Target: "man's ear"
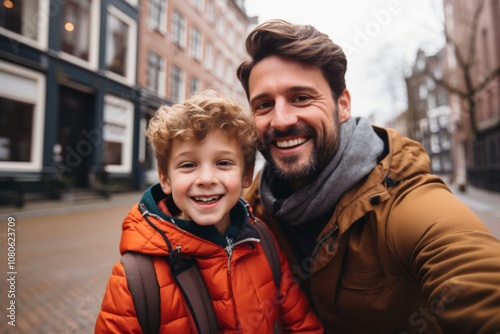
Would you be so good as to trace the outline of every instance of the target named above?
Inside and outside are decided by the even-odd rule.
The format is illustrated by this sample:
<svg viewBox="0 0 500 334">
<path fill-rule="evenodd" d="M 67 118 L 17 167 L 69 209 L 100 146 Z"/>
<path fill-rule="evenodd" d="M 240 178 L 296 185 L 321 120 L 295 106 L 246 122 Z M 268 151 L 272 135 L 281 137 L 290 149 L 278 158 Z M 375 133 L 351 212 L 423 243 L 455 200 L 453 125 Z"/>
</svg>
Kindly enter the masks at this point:
<svg viewBox="0 0 500 334">
<path fill-rule="evenodd" d="M 254 168 L 255 164 L 253 164 L 247 168 L 243 176 L 242 184 L 243 188 L 247 188 L 251 185 L 253 180 Z"/>
<path fill-rule="evenodd" d="M 158 170 L 158 173 L 161 186 L 162 190 L 165 194 L 171 194 L 172 190 L 171 184 L 168 175 L 164 174 L 162 171 Z"/>
<path fill-rule="evenodd" d="M 351 114 L 351 99 L 349 91 L 345 88 L 344 90 L 340 96 L 339 96 L 337 101 L 338 105 L 338 112 L 340 123 L 342 123 L 346 121 L 350 118 Z"/>
</svg>

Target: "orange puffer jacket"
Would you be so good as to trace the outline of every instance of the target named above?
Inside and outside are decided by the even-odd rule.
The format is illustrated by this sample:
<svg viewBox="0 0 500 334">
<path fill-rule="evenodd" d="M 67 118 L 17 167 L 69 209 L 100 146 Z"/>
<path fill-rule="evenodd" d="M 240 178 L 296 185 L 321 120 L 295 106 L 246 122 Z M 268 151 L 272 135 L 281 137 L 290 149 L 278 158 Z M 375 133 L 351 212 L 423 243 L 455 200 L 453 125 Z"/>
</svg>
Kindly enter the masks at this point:
<svg viewBox="0 0 500 334">
<path fill-rule="evenodd" d="M 197 261 L 211 297 L 220 333 L 273 333 L 273 326 L 278 319 L 284 332 L 323 333 L 322 326 L 309 307 L 305 296 L 295 281 L 284 254 L 280 251 L 280 260 L 283 273 L 278 297 L 270 266 L 261 246 L 257 231 L 248 218 L 245 219 L 231 249 L 227 250 L 221 246 L 185 231 L 165 219 L 164 215 L 157 214 L 158 210 L 151 196 L 146 193 L 141 202 L 145 203 L 149 211 L 144 214 L 148 219 L 165 233 L 174 249 L 180 246 L 182 255 L 194 257 Z M 152 255 L 160 289 L 161 309 L 160 333 L 197 333 L 193 318 L 188 309 L 179 287 L 175 284 L 165 257 L 170 254 L 163 238 L 145 219 L 136 204 L 123 222 L 120 252 L 133 251 Z M 96 323 L 95 333 L 142 333 L 128 286 L 123 266 L 120 262 L 114 266 Z"/>
</svg>

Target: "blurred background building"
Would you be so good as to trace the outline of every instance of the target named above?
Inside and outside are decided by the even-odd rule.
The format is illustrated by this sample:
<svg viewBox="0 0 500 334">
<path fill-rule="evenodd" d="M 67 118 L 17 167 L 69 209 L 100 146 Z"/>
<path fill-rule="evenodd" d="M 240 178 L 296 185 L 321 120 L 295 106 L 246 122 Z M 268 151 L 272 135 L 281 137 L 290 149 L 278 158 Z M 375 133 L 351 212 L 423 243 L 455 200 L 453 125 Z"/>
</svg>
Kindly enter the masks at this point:
<svg viewBox="0 0 500 334">
<path fill-rule="evenodd" d="M 146 124 L 153 112 L 162 104 L 170 105 L 202 89 L 212 88 L 225 94 L 237 97 L 244 103 L 244 93 L 235 76 L 236 67 L 244 58 L 244 41 L 249 25 L 256 20 L 245 15 L 244 0 L 5 0 L 0 6 L 0 144 L 0 196 L 3 201 L 14 200 L 21 206 L 24 198 L 58 198 L 69 193 L 75 196 L 98 192 L 107 196 L 109 192 L 142 188 L 156 179 L 156 163 L 145 137 Z"/>
</svg>

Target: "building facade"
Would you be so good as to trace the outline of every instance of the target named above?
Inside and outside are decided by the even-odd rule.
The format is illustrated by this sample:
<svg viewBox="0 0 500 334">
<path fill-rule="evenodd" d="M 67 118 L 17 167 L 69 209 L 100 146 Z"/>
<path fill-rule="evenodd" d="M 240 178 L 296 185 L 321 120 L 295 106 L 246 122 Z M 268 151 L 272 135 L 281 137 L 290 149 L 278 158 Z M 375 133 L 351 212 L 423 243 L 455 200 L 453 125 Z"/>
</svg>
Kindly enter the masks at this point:
<svg viewBox="0 0 500 334">
<path fill-rule="evenodd" d="M 455 176 L 456 181 L 463 187 L 467 184 L 495 191 L 500 193 L 500 10 L 500 0 L 444 0 L 444 10 L 449 42 L 446 49 L 447 57 L 447 71 L 445 75 L 449 83 L 463 91 L 468 91 L 468 96 L 460 97 L 455 94 L 451 94 L 451 124 L 453 132 L 453 141 L 456 171 Z M 487 77 L 494 78 L 486 84 L 482 84 Z M 479 5 L 478 17 L 474 20 L 474 15 Z M 475 129 L 471 124 L 471 119 L 474 119 Z M 476 31 L 470 30 L 477 25 Z M 466 79 L 464 73 L 470 74 Z M 493 72 L 497 74 L 490 77 Z"/>
<path fill-rule="evenodd" d="M 446 177 L 452 177 L 453 171 L 451 137 L 449 123 L 450 112 L 449 99 L 449 93 L 445 88 L 435 83 L 433 77 L 442 78 L 446 66 L 444 49 L 431 56 L 426 56 L 422 50 L 418 50 L 416 57 L 415 63 L 409 76 L 405 78 L 407 88 L 408 104 L 405 120 L 407 127 L 408 136 L 422 143 L 431 160 L 431 172 Z"/>
<path fill-rule="evenodd" d="M 155 163 L 145 139 L 145 132 L 148 118 L 159 106 L 181 100 L 199 89 L 213 88 L 226 94 L 244 97 L 236 80 L 235 71 L 243 54 L 243 43 L 249 20 L 245 13 L 243 1 L 197 0 L 182 1 L 148 0 L 5 0 L 0 7 L 0 140 L 0 196 L 11 197 L 10 191 L 56 198 L 73 189 L 104 189 L 108 192 L 144 188 L 147 170 L 154 169 Z"/>
<path fill-rule="evenodd" d="M 243 106 L 247 105 L 244 92 L 236 76 L 236 68 L 245 58 L 244 42 L 249 27 L 256 19 L 247 17 L 243 0 L 141 0 L 141 16 L 138 63 L 138 81 L 141 103 L 140 117 L 141 121 L 141 138 L 145 138 L 142 134 L 146 129 L 147 121 L 160 105 L 178 102 L 201 90 L 212 89 L 238 100 Z M 157 180 L 156 162 L 147 141 L 141 141 L 139 159 L 145 174 L 145 183 L 150 184 Z"/>
</svg>

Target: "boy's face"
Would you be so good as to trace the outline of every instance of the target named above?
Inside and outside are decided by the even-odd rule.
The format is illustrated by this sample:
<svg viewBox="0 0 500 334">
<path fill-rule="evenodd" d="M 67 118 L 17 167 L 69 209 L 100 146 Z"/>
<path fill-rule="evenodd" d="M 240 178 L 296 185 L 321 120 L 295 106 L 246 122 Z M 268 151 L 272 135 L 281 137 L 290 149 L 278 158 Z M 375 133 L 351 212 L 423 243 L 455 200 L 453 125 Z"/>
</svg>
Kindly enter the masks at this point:
<svg viewBox="0 0 500 334">
<path fill-rule="evenodd" d="M 249 168 L 246 172 L 243 152 L 236 140 L 220 132 L 210 132 L 203 142 L 184 141 L 174 140 L 167 169 L 169 175 L 164 175 L 160 171 L 160 180 L 163 191 L 167 194 L 172 194 L 174 202 L 182 212 L 178 218 L 195 221 L 198 225 L 214 225 L 223 234 L 230 224 L 230 217 L 229 212 L 237 202 L 244 188 L 251 185 L 253 173 L 253 168 Z"/>
</svg>

